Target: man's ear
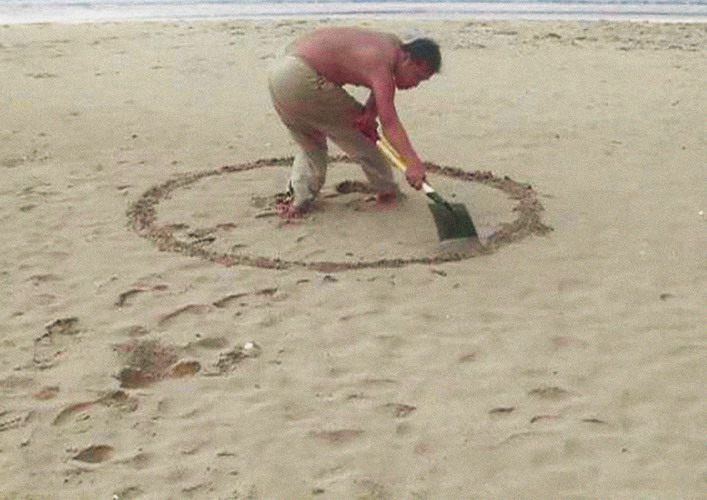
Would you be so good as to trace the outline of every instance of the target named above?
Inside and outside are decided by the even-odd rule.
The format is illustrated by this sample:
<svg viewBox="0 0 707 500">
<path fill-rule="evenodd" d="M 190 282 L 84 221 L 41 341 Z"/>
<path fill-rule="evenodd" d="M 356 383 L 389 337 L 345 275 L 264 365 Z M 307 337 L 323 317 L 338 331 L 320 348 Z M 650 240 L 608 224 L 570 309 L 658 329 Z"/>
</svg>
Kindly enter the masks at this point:
<svg viewBox="0 0 707 500">
<path fill-rule="evenodd" d="M 417 61 L 416 64 L 420 71 L 424 72 L 426 74 L 430 77 L 434 75 L 434 71 L 430 70 L 430 66 L 427 62 L 423 61 Z"/>
</svg>

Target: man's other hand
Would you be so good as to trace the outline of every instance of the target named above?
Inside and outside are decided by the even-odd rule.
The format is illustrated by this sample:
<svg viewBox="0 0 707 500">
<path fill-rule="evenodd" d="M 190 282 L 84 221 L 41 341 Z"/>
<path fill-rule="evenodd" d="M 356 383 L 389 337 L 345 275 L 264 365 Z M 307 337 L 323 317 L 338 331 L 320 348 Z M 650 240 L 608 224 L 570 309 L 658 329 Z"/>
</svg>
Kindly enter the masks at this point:
<svg viewBox="0 0 707 500">
<path fill-rule="evenodd" d="M 410 186 L 417 190 L 421 189 L 423 184 L 426 179 L 425 168 L 421 163 L 417 165 L 411 165 L 406 168 L 405 175 L 407 181 Z"/>
<path fill-rule="evenodd" d="M 377 129 L 378 126 L 375 113 L 370 113 L 365 108 L 357 115 L 355 122 L 355 128 L 358 130 L 375 143 L 379 139 L 379 135 Z"/>
</svg>

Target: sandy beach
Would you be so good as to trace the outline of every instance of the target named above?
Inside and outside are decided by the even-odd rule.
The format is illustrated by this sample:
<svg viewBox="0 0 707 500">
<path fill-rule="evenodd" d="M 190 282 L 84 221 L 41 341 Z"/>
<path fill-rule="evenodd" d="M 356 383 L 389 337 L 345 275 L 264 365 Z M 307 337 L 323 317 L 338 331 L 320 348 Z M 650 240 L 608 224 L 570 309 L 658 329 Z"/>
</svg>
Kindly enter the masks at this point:
<svg viewBox="0 0 707 500">
<path fill-rule="evenodd" d="M 274 499 L 705 498 L 707 454 L 705 410 L 705 207 L 706 26 L 702 24 L 352 21 L 292 20 L 277 21 L 21 25 L 0 27 L 0 286 L 0 499 Z M 315 213 L 291 225 L 272 215 L 273 196 L 283 188 L 294 146 L 272 108 L 266 86 L 268 66 L 281 46 L 302 32 L 333 23 L 436 38 L 443 51 L 443 72 L 417 89 L 397 95 L 399 113 L 420 155 L 433 166 L 450 167 L 470 177 L 429 174 L 440 191 L 467 205 L 487 250 L 445 261 L 424 197 L 401 183 L 407 197 L 394 211 L 375 211 L 366 192 L 341 190 L 346 181 L 363 181 L 359 167 L 337 156 Z"/>
</svg>

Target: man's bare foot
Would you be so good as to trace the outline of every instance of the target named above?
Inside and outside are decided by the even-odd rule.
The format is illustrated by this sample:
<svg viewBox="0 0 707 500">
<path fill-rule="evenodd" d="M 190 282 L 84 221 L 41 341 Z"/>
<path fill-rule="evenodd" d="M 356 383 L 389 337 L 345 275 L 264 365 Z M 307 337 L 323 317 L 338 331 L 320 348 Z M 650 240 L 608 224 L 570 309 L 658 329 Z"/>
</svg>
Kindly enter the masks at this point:
<svg viewBox="0 0 707 500">
<path fill-rule="evenodd" d="M 384 210 L 390 210 L 395 208 L 397 204 L 397 199 L 398 193 L 394 190 L 389 191 L 379 191 L 376 195 L 376 200 L 377 208 Z"/>
<path fill-rule="evenodd" d="M 276 202 L 275 209 L 279 216 L 287 221 L 303 218 L 308 211 L 306 207 L 296 207 L 294 204 L 292 199 L 287 199 Z"/>
</svg>

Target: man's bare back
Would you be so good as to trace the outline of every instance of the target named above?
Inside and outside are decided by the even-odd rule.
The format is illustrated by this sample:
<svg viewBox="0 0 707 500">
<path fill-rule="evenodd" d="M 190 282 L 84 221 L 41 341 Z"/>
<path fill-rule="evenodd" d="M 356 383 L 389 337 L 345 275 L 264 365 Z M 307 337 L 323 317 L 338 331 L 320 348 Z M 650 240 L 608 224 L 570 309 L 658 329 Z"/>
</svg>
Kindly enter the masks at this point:
<svg viewBox="0 0 707 500">
<path fill-rule="evenodd" d="M 313 69 L 330 81 L 339 85 L 350 84 L 371 87 L 373 74 L 386 70 L 392 74 L 398 51 L 402 43 L 398 38 L 391 34 L 348 28 L 329 28 L 315 31 L 296 41 L 293 47 L 293 54 L 307 61 Z"/>
</svg>

